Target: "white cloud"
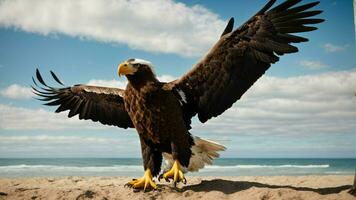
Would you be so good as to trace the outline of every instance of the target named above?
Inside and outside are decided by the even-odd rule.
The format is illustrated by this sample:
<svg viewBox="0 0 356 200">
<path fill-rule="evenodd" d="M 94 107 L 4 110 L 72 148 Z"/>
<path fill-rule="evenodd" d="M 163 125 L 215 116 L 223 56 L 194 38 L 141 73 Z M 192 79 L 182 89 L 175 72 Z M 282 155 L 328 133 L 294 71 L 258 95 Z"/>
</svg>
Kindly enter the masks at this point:
<svg viewBox="0 0 356 200">
<path fill-rule="evenodd" d="M 353 95 L 356 91 L 356 70 L 348 70 L 350 71 L 335 72 L 313 75 L 285 78 L 281 78 L 265 76 L 258 81 L 232 108 L 228 110 L 220 116 L 209 121 L 205 124 L 194 122 L 194 127 L 191 132 L 201 136 L 220 133 L 229 135 L 236 134 L 255 134 L 259 135 L 268 134 L 286 135 L 295 134 L 305 135 L 312 134 L 329 134 L 352 133 L 356 132 L 356 97 Z M 108 127 L 91 121 L 81 121 L 76 118 L 67 119 L 66 113 L 57 114 L 41 109 L 29 109 L 0 104 L 0 129 L 7 130 L 55 130 L 104 129 Z M 112 85 L 116 87 L 123 83 L 112 81 L 97 80 L 90 83 L 100 83 L 104 85 Z M 175 78 L 169 76 L 170 81 Z"/>
<path fill-rule="evenodd" d="M 33 94 L 30 87 L 25 87 L 17 84 L 13 84 L 0 91 L 0 94 L 4 97 L 12 99 L 30 99 L 33 95 Z"/>
<path fill-rule="evenodd" d="M 336 45 L 331 43 L 327 43 L 322 46 L 326 52 L 331 53 L 339 52 L 342 51 L 346 50 L 349 45 L 342 45 L 344 46 Z"/>
<path fill-rule="evenodd" d="M 17 107 L 9 105 L 0 104 L 0 129 L 9 130 L 54 130 L 87 129 L 104 129 L 110 127 L 102 125 L 98 122 L 94 123 L 90 120 L 78 120 L 77 116 L 70 118 L 67 117 L 68 111 L 60 113 L 56 113 L 42 109 L 33 109 Z M 127 83 L 126 79 L 122 79 L 126 81 L 112 80 L 101 80 L 93 79 L 88 82 L 88 85 L 102 86 L 107 87 L 125 88 Z M 8 90 L 14 92 L 13 96 L 10 98 L 17 98 L 24 97 L 26 93 L 22 94 L 18 92 L 23 90 L 30 93 L 30 97 L 32 96 L 31 89 L 27 88 L 25 89 L 16 85 L 15 89 L 16 88 L 20 88 L 22 90 Z M 162 75 L 157 78 L 162 81 L 170 81 L 175 79 L 175 77 L 168 75 Z M 13 93 L 7 92 L 11 95 Z M 8 88 L 12 88 L 11 86 Z"/>
<path fill-rule="evenodd" d="M 79 0 L 75 1 L 67 0 L 58 1 L 52 0 L 32 0 L 34 1 L 20 0 L 15 1 L 9 0 L 0 1 L 0 26 L 16 28 L 24 31 L 38 33 L 44 35 L 55 34 L 59 33 L 71 36 L 113 43 L 125 44 L 134 49 L 139 49 L 151 52 L 168 53 L 173 53 L 186 56 L 201 56 L 216 42 L 224 27 L 225 22 L 220 19 L 218 15 L 199 5 L 195 5 L 190 7 L 182 3 L 175 2 L 172 0 L 156 0 L 144 1 L 134 0 L 130 1 L 126 0 L 106 0 L 102 1 L 92 0 Z"/>
<path fill-rule="evenodd" d="M 126 88 L 127 81 L 126 80 L 124 81 L 114 79 L 110 80 L 93 79 L 91 80 L 86 84 L 96 86 L 108 87 L 119 88 L 123 89 Z"/>
<path fill-rule="evenodd" d="M 195 135 L 221 142 L 229 148 L 223 155 L 236 156 L 272 156 L 306 155 L 319 156 L 344 156 L 351 155 L 355 148 L 352 142 L 356 136 L 356 98 L 354 94 L 356 90 L 356 69 L 347 71 L 331 72 L 322 74 L 283 78 L 264 76 L 231 108 L 218 117 L 210 120 L 205 125 L 193 119 L 193 128 L 190 132 Z M 121 135 L 116 136 L 116 132 L 124 130 L 113 127 L 110 131 L 107 126 L 89 121 L 81 121 L 76 118 L 68 119 L 65 113 L 57 114 L 40 109 L 30 109 L 0 104 L 0 130 L 5 130 L 9 133 L 14 133 L 7 130 L 38 130 L 38 135 L 24 135 L 0 136 L 0 156 L 16 155 L 20 156 L 27 155 L 37 155 L 41 156 L 44 151 L 52 153 L 44 155 L 70 156 L 93 155 L 92 152 L 100 156 L 116 155 L 118 151 L 122 155 L 139 156 L 139 146 L 137 134 Z M 112 138 L 107 138 L 108 134 L 93 136 L 88 135 L 82 136 L 74 131 L 83 130 L 97 130 L 101 132 L 113 132 Z M 58 130 L 62 135 L 51 135 L 50 130 Z M 22 150 L 30 144 L 32 149 Z M 127 131 L 134 134 L 135 130 L 131 129 Z M 74 129 L 73 135 L 67 133 Z M 106 81 L 111 84 L 115 81 Z M 97 82 L 106 83 L 102 80 Z"/>
<path fill-rule="evenodd" d="M 0 129 L 7 130 L 62 130 L 95 129 L 102 129 L 110 126 L 104 126 L 99 123 L 93 123 L 92 121 L 82 120 L 78 120 L 78 117 L 68 118 L 67 116 L 68 112 L 63 112 L 58 114 L 51 111 L 47 111 L 43 109 L 33 109 L 18 107 L 13 106 L 9 105 L 0 104 L 0 114 L 1 112 L 0 121 Z"/>
<path fill-rule="evenodd" d="M 311 70 L 315 70 L 324 68 L 328 67 L 328 66 L 320 61 L 304 60 L 302 61 L 300 61 L 300 65 L 306 68 Z"/>
<path fill-rule="evenodd" d="M 34 135 L 6 135 L 0 136 L 0 157 L 75 157 L 105 157 L 110 156 L 114 157 L 121 156 L 139 157 L 140 150 L 138 137 L 137 134 L 127 133 L 116 133 L 112 133 L 109 137 L 107 133 L 106 136 L 77 136 L 76 133 L 67 133 L 63 135 L 50 135 L 46 134 Z"/>
<path fill-rule="evenodd" d="M 285 78 L 280 78 L 265 76 L 258 81 L 232 108 L 226 111 L 220 116 L 209 121 L 205 125 L 195 124 L 192 133 L 203 134 L 211 133 L 212 134 L 245 135 L 276 135 L 289 137 L 293 135 L 300 137 L 310 137 L 313 135 L 318 135 L 329 134 L 333 135 L 342 134 L 356 134 L 356 98 L 354 94 L 356 91 L 356 70 L 336 72 L 325 73 L 320 75 L 315 75 Z"/>
<path fill-rule="evenodd" d="M 160 80 L 162 82 L 168 82 L 172 81 L 176 79 L 176 77 L 169 75 L 162 75 L 157 77 L 159 81 Z"/>
<path fill-rule="evenodd" d="M 109 144 L 122 143 L 122 139 L 117 139 L 101 137 L 97 137 L 77 136 L 55 135 L 23 135 L 19 136 L 0 136 L 0 139 L 1 143 L 19 143 L 19 142 L 32 144 L 37 142 L 37 143 L 68 144 L 88 143 L 103 144 Z"/>
<path fill-rule="evenodd" d="M 126 88 L 127 83 L 127 79 L 125 78 L 121 79 L 123 80 L 115 80 L 117 79 L 107 80 L 93 79 L 88 82 L 87 84 L 89 85 L 100 86 L 107 87 L 122 88 L 122 89 Z M 157 77 L 158 79 L 159 80 L 163 82 L 167 82 L 175 80 L 176 78 L 170 75 L 162 75 Z"/>
</svg>

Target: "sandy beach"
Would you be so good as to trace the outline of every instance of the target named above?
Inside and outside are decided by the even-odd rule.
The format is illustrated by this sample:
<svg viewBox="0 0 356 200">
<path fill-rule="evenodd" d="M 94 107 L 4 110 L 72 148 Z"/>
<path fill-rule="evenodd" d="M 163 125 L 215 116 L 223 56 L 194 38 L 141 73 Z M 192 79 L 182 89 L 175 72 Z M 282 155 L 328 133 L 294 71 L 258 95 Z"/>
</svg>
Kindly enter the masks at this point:
<svg viewBox="0 0 356 200">
<path fill-rule="evenodd" d="M 173 188 L 171 184 L 160 182 L 158 191 L 138 192 L 124 186 L 126 182 L 130 180 L 130 177 L 70 177 L 38 178 L 0 178 L 0 199 L 58 199 L 96 199 L 100 200 L 111 199 L 204 199 L 251 199 L 267 200 L 272 199 L 289 199 L 293 200 L 312 199 L 340 200 L 343 199 L 356 199 L 347 192 L 353 182 L 353 176 L 283 176 L 253 177 L 249 176 L 243 177 L 191 177 L 187 176 L 188 181 L 187 185 L 180 184 L 177 189 Z"/>
</svg>

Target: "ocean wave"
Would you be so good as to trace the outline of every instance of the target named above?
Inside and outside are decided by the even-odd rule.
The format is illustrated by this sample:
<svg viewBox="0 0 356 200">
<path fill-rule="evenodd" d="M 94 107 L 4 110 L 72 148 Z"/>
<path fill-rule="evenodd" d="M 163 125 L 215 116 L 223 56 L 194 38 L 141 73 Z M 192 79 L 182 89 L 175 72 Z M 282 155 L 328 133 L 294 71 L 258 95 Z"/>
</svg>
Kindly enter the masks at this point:
<svg viewBox="0 0 356 200">
<path fill-rule="evenodd" d="M 205 167 L 208 169 L 216 169 L 220 168 L 225 169 L 245 169 L 262 168 L 327 168 L 331 167 L 327 164 L 322 164 L 324 165 L 239 165 L 227 166 L 223 166 L 213 165 Z"/>
<path fill-rule="evenodd" d="M 20 165 L 16 165 L 0 166 L 0 170 L 43 170 L 67 171 L 135 171 L 142 170 L 143 167 L 140 165 L 122 165 L 100 166 L 71 166 L 49 165 L 30 165 L 22 164 Z M 278 168 L 328 168 L 330 167 L 327 163 L 322 165 L 234 165 L 230 166 L 214 165 L 207 166 L 204 168 L 208 170 L 212 170 L 241 169 L 250 169 L 267 168 L 271 169 Z"/>
<path fill-rule="evenodd" d="M 50 165 L 30 165 L 23 164 L 19 165 L 16 165 L 0 166 L 0 170 L 10 171 L 11 170 L 43 170 L 64 171 L 130 171 L 134 170 L 135 171 L 144 169 L 143 168 L 143 166 L 139 165 L 122 165 L 102 166 L 70 166 Z"/>
</svg>

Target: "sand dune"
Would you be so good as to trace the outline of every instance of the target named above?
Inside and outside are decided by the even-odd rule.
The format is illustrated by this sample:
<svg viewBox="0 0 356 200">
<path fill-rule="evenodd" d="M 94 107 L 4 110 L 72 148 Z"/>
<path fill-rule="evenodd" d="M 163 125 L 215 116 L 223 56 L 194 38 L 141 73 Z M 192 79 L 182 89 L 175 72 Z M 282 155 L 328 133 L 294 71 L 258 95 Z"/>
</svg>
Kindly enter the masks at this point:
<svg viewBox="0 0 356 200">
<path fill-rule="evenodd" d="M 260 200 L 281 199 L 301 200 L 304 199 L 324 199 L 329 200 L 333 199 L 337 200 L 344 199 L 356 199 L 346 191 L 350 189 L 353 182 L 353 176 L 286 176 L 264 177 L 188 177 L 188 185 L 179 185 L 179 188 L 173 188 L 169 183 L 160 183 L 158 191 L 141 192 L 136 192 L 129 188 L 125 188 L 124 184 L 131 179 L 128 177 L 76 177 L 42 178 L 11 179 L 3 178 L 0 179 L 0 199 L 79 199 L 96 199 L 100 200 L 111 199 L 194 199 L 214 200 L 223 199 L 256 199 Z"/>
</svg>

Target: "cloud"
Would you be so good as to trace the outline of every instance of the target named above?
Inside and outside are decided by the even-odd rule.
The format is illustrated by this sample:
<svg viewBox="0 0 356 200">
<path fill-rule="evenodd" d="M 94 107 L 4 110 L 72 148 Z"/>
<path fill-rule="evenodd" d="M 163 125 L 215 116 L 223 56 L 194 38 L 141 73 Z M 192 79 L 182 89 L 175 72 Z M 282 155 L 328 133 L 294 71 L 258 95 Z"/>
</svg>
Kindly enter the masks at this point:
<svg viewBox="0 0 356 200">
<path fill-rule="evenodd" d="M 111 43 L 125 44 L 134 49 L 144 50 L 149 52 L 168 53 L 173 53 L 185 56 L 202 56 L 216 42 L 224 27 L 225 23 L 219 16 L 202 6 L 198 5 L 190 6 L 170 0 L 158 0 L 144 1 L 134 0 L 130 1 L 126 0 L 106 0 L 102 1 L 88 0 L 80 0 L 76 1 L 66 0 L 61 1 L 47 0 L 36 0 L 32 1 L 20 0 L 16 1 L 8 0 L 0 1 L 0 26 L 13 28 L 25 31 L 46 35 L 58 33 L 81 38 L 94 40 Z"/>
<path fill-rule="evenodd" d="M 109 80 L 93 79 L 91 80 L 86 84 L 89 85 L 97 86 L 108 87 L 119 88 L 124 89 L 126 87 L 127 83 L 127 81 L 120 81 L 115 79 Z"/>
<path fill-rule="evenodd" d="M 175 77 L 170 75 L 162 75 L 157 77 L 159 81 L 160 80 L 162 82 L 169 82 L 174 80 L 178 78 Z"/>
<path fill-rule="evenodd" d="M 113 157 L 124 156 L 139 157 L 140 150 L 138 137 L 137 134 L 130 134 L 124 133 L 116 134 L 110 137 L 106 136 L 75 136 L 77 133 L 68 133 L 63 135 L 50 135 L 46 134 L 34 135 L 20 135 L 10 136 L 8 135 L 0 136 L 0 157 L 55 157 L 99 157 L 103 156 L 105 157 L 109 156 Z"/>
<path fill-rule="evenodd" d="M 25 87 L 17 84 L 13 84 L 0 91 L 0 94 L 4 97 L 12 99 L 30 99 L 33 95 L 33 94 L 30 87 Z"/>
<path fill-rule="evenodd" d="M 1 143 L 18 143 L 20 142 L 29 144 L 40 143 L 64 144 L 73 144 L 84 143 L 89 144 L 87 143 L 102 144 L 120 144 L 125 138 L 121 139 L 117 139 L 101 137 L 94 137 L 78 136 L 56 135 L 23 135 L 19 136 L 0 136 L 0 139 Z"/>
<path fill-rule="evenodd" d="M 52 111 L 48 111 L 43 109 L 32 109 L 12 106 L 10 105 L 0 104 L 0 114 L 1 112 L 0 121 L 0 130 L 63 130 L 71 130 L 94 129 L 104 129 L 110 126 L 104 126 L 99 123 L 93 123 L 92 121 L 82 120 L 78 120 L 78 117 L 68 118 L 67 116 L 68 112 L 64 112 L 57 114 Z"/>
<path fill-rule="evenodd" d="M 195 124 L 192 133 L 202 134 L 243 135 L 256 135 L 261 136 L 266 135 L 282 137 L 289 137 L 293 135 L 296 137 L 311 137 L 314 135 L 341 135 L 346 134 L 355 135 L 356 129 L 356 99 L 353 94 L 356 90 L 356 69 L 348 71 L 326 73 L 319 75 L 315 75 L 284 78 L 280 78 L 265 76 L 258 81 L 232 108 L 226 111 L 222 115 L 207 122 L 206 125 Z"/>
<path fill-rule="evenodd" d="M 320 61 L 304 60 L 302 62 L 301 60 L 299 64 L 304 67 L 311 70 L 316 70 L 328 67 L 328 66 Z"/>
<path fill-rule="evenodd" d="M 78 120 L 78 116 L 71 118 L 67 118 L 68 111 L 60 113 L 55 113 L 52 111 L 48 111 L 44 109 L 33 109 L 17 107 L 9 105 L 0 104 L 0 129 L 7 130 L 60 130 L 97 129 L 106 129 L 110 126 L 104 126 L 98 122 L 94 123 L 90 120 Z M 128 81 L 110 80 L 103 80 L 93 79 L 88 82 L 88 85 L 102 86 L 107 87 L 114 87 L 125 88 Z M 7 88 L 14 88 L 16 89 L 5 89 L 7 97 L 16 98 L 25 98 L 28 91 L 29 93 L 29 98 L 32 96 L 31 89 L 22 87 L 15 84 L 16 88 L 11 86 Z M 158 77 L 159 80 L 164 81 L 171 81 L 175 79 L 175 77 L 168 75 L 163 75 Z M 22 90 L 26 92 L 18 92 Z"/>
<path fill-rule="evenodd" d="M 284 78 L 265 76 L 255 83 L 239 101 L 221 115 L 203 124 L 194 119 L 193 124 L 192 134 L 220 142 L 229 148 L 222 156 L 268 157 L 272 156 L 333 156 L 338 157 L 353 156 L 356 151 L 353 142 L 356 138 L 356 98 L 354 94 L 356 90 L 356 69 L 352 70 Z M 5 134 L 15 133 L 11 130 L 35 130 L 40 135 L 0 135 L 0 156 L 16 155 L 20 157 L 24 155 L 53 156 L 115 156 L 119 151 L 121 156 L 139 156 L 139 146 L 137 134 L 116 135 L 117 130 L 122 133 L 123 129 L 106 126 L 90 121 L 81 121 L 76 118 L 67 119 L 66 113 L 57 114 L 41 109 L 30 109 L 0 104 L 0 130 L 4 130 Z M 81 130 L 98 130 L 99 135 L 94 136 L 77 134 Z M 113 132 L 112 138 L 108 138 L 103 132 Z M 115 81 L 99 80 L 98 82 L 111 84 Z M 59 130 L 55 132 L 62 135 L 52 135 L 51 130 Z M 131 129 L 125 132 L 135 133 L 135 130 Z M 114 82 L 115 86 L 120 84 Z"/>
<path fill-rule="evenodd" d="M 107 87 L 111 87 L 122 88 L 122 89 L 126 88 L 127 82 L 126 78 L 125 81 L 117 80 L 116 79 L 108 80 L 92 79 L 86 84 L 90 85 L 99 86 Z M 163 82 L 167 82 L 175 80 L 176 78 L 170 75 L 162 75 L 157 77 L 158 79 L 159 80 Z"/>
<path fill-rule="evenodd" d="M 349 45 L 345 45 L 341 46 L 330 43 L 327 43 L 322 46 L 327 53 L 333 53 L 342 51 L 346 50 Z"/>
<path fill-rule="evenodd" d="M 216 134 L 229 135 L 229 137 L 238 133 L 241 135 L 285 135 L 330 134 L 353 133 L 356 131 L 356 126 L 354 122 L 356 118 L 356 97 L 354 97 L 356 81 L 356 70 L 348 70 L 350 71 L 333 72 L 316 75 L 303 76 L 286 78 L 281 78 L 266 76 L 262 78 L 230 109 L 226 111 L 220 116 L 209 121 L 204 125 L 194 120 L 193 125 L 192 133 L 202 136 L 215 136 Z M 0 104 L 0 111 L 2 114 L 0 118 L 0 129 L 7 130 L 57 130 L 106 129 L 109 127 L 90 121 L 81 121 L 76 117 L 68 119 L 65 113 L 56 114 L 42 109 L 30 109 Z M 112 81 L 97 80 L 90 83 L 100 83 L 104 85 L 112 85 L 116 87 L 123 83 Z M 169 79 L 174 79 L 174 77 L 169 77 Z"/>
</svg>

